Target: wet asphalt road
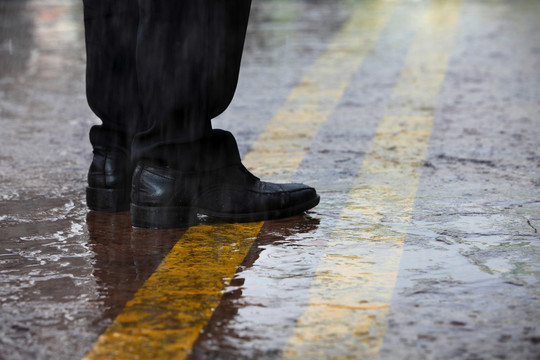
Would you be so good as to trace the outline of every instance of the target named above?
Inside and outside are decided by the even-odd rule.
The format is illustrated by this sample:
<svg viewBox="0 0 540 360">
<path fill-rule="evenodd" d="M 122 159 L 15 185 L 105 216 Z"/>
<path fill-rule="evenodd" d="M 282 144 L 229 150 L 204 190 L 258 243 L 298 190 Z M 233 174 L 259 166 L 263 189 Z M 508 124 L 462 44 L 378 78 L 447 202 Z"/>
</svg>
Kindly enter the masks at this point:
<svg viewBox="0 0 540 360">
<path fill-rule="evenodd" d="M 85 103 L 82 5 L 76 0 L 0 0 L 0 359 L 162 358 L 221 359 L 333 358 L 388 359 L 540 359 L 540 23 L 540 2 L 532 0 L 336 1 L 254 1 L 238 89 L 231 107 L 213 125 L 234 132 L 247 165 L 266 179 L 301 181 L 316 187 L 321 196 L 321 205 L 304 215 L 278 221 L 241 225 L 213 224 L 210 218 L 194 228 L 157 231 L 131 228 L 128 213 L 104 214 L 87 211 L 84 200 L 85 175 L 92 156 L 87 134 L 90 126 L 98 122 Z"/>
</svg>

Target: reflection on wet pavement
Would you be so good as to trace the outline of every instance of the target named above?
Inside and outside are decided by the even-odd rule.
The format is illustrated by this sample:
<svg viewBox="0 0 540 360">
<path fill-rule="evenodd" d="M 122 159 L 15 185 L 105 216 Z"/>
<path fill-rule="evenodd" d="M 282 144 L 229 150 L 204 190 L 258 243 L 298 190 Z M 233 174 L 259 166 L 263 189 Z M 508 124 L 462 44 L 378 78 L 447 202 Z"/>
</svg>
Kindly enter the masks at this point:
<svg viewBox="0 0 540 360">
<path fill-rule="evenodd" d="M 185 229 L 156 230 L 132 229 L 130 221 L 129 212 L 125 212 L 112 214 L 89 211 L 86 218 L 89 240 L 89 247 L 94 253 L 93 262 L 94 270 L 93 274 L 96 280 L 97 290 L 103 303 L 104 310 L 103 317 L 109 321 L 115 318 L 126 303 L 155 270 L 184 232 Z"/>
<path fill-rule="evenodd" d="M 476 0 L 254 1 L 236 99 L 214 125 L 235 132 L 246 163 L 270 180 L 290 180 L 309 183 L 320 191 L 323 202 L 307 215 L 255 224 L 217 224 L 205 218 L 198 227 L 157 231 L 131 228 L 128 213 L 104 214 L 87 211 L 84 202 L 85 177 L 91 154 L 86 132 L 97 121 L 86 105 L 84 93 L 84 50 L 81 1 L 0 0 L 0 313 L 0 359 L 79 359 L 99 354 L 99 343 L 108 343 L 108 358 L 156 357 L 153 347 L 165 358 L 186 356 L 192 359 L 357 358 L 406 359 L 537 359 L 540 352 L 540 232 L 540 102 L 540 42 L 540 3 L 534 0 L 485 2 Z M 447 39 L 439 31 L 455 19 Z M 433 23 L 425 27 L 426 13 Z"/>
<path fill-rule="evenodd" d="M 261 358 L 267 356 L 278 356 L 289 336 L 298 316 L 303 312 L 301 305 L 306 297 L 306 291 L 310 285 L 309 278 L 313 272 L 313 262 L 318 261 L 315 252 L 320 252 L 320 242 L 317 231 L 320 221 L 307 215 L 284 220 L 271 221 L 265 223 L 234 278 L 226 289 L 222 299 L 205 329 L 198 338 L 193 348 L 192 358 L 220 356 Z"/>
</svg>

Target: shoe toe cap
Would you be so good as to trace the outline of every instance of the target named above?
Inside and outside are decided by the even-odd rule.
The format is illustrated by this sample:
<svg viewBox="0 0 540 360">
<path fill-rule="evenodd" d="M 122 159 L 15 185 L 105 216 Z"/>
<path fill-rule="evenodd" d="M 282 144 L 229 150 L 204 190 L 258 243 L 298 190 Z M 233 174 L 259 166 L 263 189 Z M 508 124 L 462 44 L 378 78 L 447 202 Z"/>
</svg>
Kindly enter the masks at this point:
<svg viewBox="0 0 540 360">
<path fill-rule="evenodd" d="M 299 205 L 303 203 L 311 202 L 319 197 L 316 191 L 313 187 L 308 186 L 304 184 L 294 183 L 288 184 L 280 184 L 280 185 L 284 192 L 288 193 L 290 199 L 291 205 Z"/>
</svg>

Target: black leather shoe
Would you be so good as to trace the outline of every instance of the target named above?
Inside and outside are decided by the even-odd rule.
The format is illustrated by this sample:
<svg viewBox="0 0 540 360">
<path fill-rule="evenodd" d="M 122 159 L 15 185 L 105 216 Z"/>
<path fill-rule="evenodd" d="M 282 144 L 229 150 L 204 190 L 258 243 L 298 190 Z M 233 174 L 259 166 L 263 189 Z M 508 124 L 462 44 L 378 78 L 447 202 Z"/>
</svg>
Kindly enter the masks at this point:
<svg viewBox="0 0 540 360">
<path fill-rule="evenodd" d="M 301 184 L 277 184 L 261 181 L 247 170 L 241 163 L 232 165 L 219 169 L 194 172 L 174 170 L 168 167 L 155 165 L 148 162 L 140 162 L 135 170 L 133 177 L 131 211 L 132 226 L 146 228 L 168 228 L 189 226 L 196 223 L 198 212 L 228 222 L 242 222 L 281 218 L 299 214 L 317 205 L 320 199 L 314 188 Z"/>
<path fill-rule="evenodd" d="M 128 155 L 120 151 L 116 150 L 94 149 L 94 157 L 88 173 L 88 186 L 86 189 L 87 206 L 92 210 L 103 212 L 116 212 L 129 210 L 130 202 L 132 166 Z"/>
</svg>

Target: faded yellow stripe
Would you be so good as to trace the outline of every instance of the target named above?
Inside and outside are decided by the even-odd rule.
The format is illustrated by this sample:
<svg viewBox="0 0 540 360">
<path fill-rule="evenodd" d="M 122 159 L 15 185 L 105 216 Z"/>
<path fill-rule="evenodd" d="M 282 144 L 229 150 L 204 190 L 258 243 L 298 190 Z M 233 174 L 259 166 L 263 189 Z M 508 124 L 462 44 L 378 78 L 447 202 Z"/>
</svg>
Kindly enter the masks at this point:
<svg viewBox="0 0 540 360">
<path fill-rule="evenodd" d="M 313 139 L 339 101 L 348 85 L 364 59 L 378 39 L 381 30 L 388 21 L 397 1 L 366 1 L 356 6 L 350 18 L 328 48 L 314 64 L 270 122 L 265 130 L 256 141 L 243 161 L 247 167 L 255 173 L 266 177 L 270 176 L 272 180 L 287 181 L 295 172 L 311 145 Z"/>
<path fill-rule="evenodd" d="M 156 271 L 143 285 L 113 323 L 99 339 L 84 359 L 184 359 L 220 301 L 222 293 L 257 236 L 263 223 L 224 225 L 198 226 L 190 228 L 170 252 Z M 287 181 L 292 177 L 319 129 L 333 109 L 362 60 L 372 47 L 393 5 L 386 3 L 379 6 L 379 16 L 366 17 L 363 11 L 356 12 L 333 41 L 326 53 L 318 60 L 273 119 L 245 158 L 244 163 L 259 175 L 267 175 L 271 169 L 279 171 L 281 181 Z"/>
<path fill-rule="evenodd" d="M 433 1 L 428 9 L 406 59 L 404 67 L 393 91 L 386 116 L 382 119 L 363 164 L 361 172 L 355 181 L 348 200 L 319 265 L 310 293 L 309 303 L 284 351 L 284 357 L 292 359 L 339 358 L 351 358 L 367 359 L 377 357 L 386 328 L 386 316 L 396 280 L 405 237 L 408 231 L 422 166 L 425 160 L 432 127 L 433 114 L 446 70 L 448 58 L 453 45 L 461 1 L 457 0 Z"/>
</svg>

